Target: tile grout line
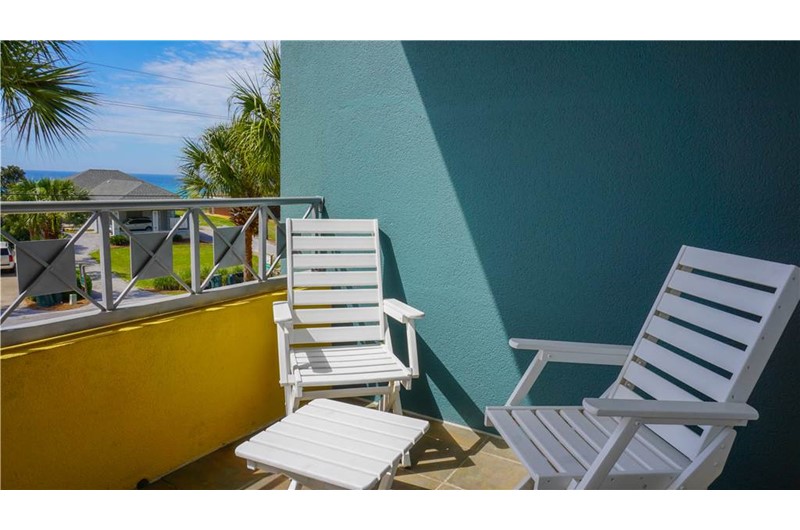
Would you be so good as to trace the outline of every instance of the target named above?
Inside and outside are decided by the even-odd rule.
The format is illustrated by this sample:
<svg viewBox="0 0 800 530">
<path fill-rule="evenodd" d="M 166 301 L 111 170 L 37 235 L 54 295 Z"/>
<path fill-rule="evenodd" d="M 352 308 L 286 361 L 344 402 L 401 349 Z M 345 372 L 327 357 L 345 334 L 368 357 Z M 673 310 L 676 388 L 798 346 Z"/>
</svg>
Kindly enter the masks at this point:
<svg viewBox="0 0 800 530">
<path fill-rule="evenodd" d="M 503 456 L 491 453 L 484 453 L 487 455 L 495 457 L 501 459 L 510 463 L 513 463 L 518 465 L 522 465 L 520 461 L 516 459 Z"/>
<path fill-rule="evenodd" d="M 451 486 L 458 487 L 448 482 L 453 475 L 460 469 L 464 466 L 465 463 L 469 460 L 472 455 L 468 454 L 463 461 L 449 474 L 447 476 L 442 482 Z M 480 450 L 480 449 L 484 447 L 487 442 L 488 444 L 488 439 L 482 439 L 481 443 L 477 447 L 474 451 L 476 455 Z"/>
</svg>

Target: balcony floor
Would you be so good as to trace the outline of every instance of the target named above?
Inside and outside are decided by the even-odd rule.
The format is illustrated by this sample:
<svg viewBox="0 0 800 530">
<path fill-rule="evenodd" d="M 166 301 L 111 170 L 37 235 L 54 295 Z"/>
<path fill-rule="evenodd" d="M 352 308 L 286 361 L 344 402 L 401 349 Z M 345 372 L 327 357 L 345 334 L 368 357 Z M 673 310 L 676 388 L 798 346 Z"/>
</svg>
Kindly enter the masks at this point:
<svg viewBox="0 0 800 530">
<path fill-rule="evenodd" d="M 411 451 L 413 466 L 407 469 L 400 469 L 394 481 L 392 489 L 402 490 L 415 489 L 432 490 L 436 489 L 469 490 L 512 489 L 526 476 L 525 470 L 501 438 L 430 419 L 430 429 Z M 288 489 L 289 480 L 286 476 L 248 470 L 244 460 L 235 456 L 234 449 L 240 443 L 250 438 L 251 434 L 171 473 L 144 489 L 175 489 L 179 490 Z"/>
</svg>

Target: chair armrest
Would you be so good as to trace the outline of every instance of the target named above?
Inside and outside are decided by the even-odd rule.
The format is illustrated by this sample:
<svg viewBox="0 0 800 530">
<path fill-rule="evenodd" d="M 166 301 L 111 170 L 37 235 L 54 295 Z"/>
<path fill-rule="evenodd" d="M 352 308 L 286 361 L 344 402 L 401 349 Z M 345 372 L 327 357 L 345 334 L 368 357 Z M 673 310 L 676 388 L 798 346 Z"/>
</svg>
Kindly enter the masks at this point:
<svg viewBox="0 0 800 530">
<path fill-rule="evenodd" d="M 583 364 L 622 366 L 627 358 L 632 346 L 585 343 L 531 339 L 511 338 L 508 343 L 512 348 L 538 351 L 531 363 L 506 402 L 506 406 L 517 406 L 529 392 L 548 362 L 563 362 Z"/>
<path fill-rule="evenodd" d="M 291 311 L 289 307 L 288 302 L 283 301 L 281 302 L 273 302 L 273 317 L 276 324 L 288 322 L 292 320 L 292 316 Z"/>
<path fill-rule="evenodd" d="M 384 313 L 394 319 L 406 325 L 406 335 L 408 350 L 409 367 L 413 378 L 419 377 L 419 366 L 417 348 L 417 341 L 415 325 L 415 321 L 423 317 L 425 313 L 395 299 L 385 299 L 383 303 L 384 307 Z M 410 390 L 410 382 L 404 383 L 406 389 Z"/>
<path fill-rule="evenodd" d="M 277 338 L 279 365 L 279 384 L 286 385 L 290 383 L 291 375 L 291 364 L 289 358 L 289 332 L 291 327 L 292 315 L 287 301 L 273 302 L 273 315 L 274 321 L 277 326 Z"/>
<path fill-rule="evenodd" d="M 583 400 L 583 405 L 586 411 L 596 416 L 610 416 L 635 418 L 646 424 L 708 425 L 744 425 L 749 421 L 758 419 L 758 412 L 753 408 L 745 403 L 669 401 L 625 399 L 588 398 Z"/>
<path fill-rule="evenodd" d="M 612 365 L 623 365 L 632 347 L 628 345 L 617 345 L 529 339 L 511 338 L 508 343 L 513 349 L 545 351 L 547 361 L 577 363 Z"/>
<path fill-rule="evenodd" d="M 399 322 L 406 323 L 411 320 L 423 318 L 425 313 L 395 299 L 384 299 L 384 313 Z"/>
</svg>

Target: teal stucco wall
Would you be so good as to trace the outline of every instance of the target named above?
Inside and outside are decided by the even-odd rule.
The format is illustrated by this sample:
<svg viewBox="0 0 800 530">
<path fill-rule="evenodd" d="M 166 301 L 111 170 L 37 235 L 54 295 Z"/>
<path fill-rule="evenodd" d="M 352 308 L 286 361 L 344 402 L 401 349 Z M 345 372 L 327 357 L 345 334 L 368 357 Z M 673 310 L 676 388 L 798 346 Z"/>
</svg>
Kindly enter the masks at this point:
<svg viewBox="0 0 800 530">
<path fill-rule="evenodd" d="M 506 342 L 511 336 L 631 344 L 681 244 L 685 244 L 800 265 L 800 43 L 565 43 L 283 42 L 283 195 L 324 194 L 329 217 L 378 218 L 381 226 L 387 296 L 398 297 L 427 312 L 419 327 L 422 377 L 403 401 L 408 409 L 482 429 L 483 407 L 504 402 L 530 359 L 530 353 L 511 351 Z M 800 383 L 800 314 L 796 312 L 750 401 L 763 416 L 740 434 L 728 467 L 715 487 L 800 487 Z M 611 368 L 549 367 L 529 399 L 536 403 L 579 403 L 582 396 L 599 394 L 615 376 Z"/>
</svg>

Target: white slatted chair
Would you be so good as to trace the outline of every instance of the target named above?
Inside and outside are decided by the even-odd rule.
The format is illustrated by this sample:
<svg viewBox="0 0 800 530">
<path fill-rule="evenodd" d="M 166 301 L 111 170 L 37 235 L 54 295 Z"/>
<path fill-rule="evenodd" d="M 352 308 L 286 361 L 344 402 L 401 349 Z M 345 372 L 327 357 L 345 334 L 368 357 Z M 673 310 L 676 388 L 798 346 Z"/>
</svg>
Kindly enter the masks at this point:
<svg viewBox="0 0 800 530">
<path fill-rule="evenodd" d="M 721 474 L 736 434 L 733 428 L 758 418 L 758 414 L 746 402 L 800 298 L 800 268 L 691 247 L 682 247 L 633 347 L 523 339 L 510 339 L 512 348 L 539 351 L 504 407 L 486 407 L 486 425 L 495 427 L 529 471 L 531 478 L 519 486 L 541 489 L 650 488 L 705 489 Z M 583 407 L 540 407 L 518 406 L 548 362 L 562 362 L 621 365 L 620 376 L 600 398 L 583 400 Z"/>
<path fill-rule="evenodd" d="M 382 395 L 380 410 L 402 413 L 399 392 L 400 386 L 410 389 L 412 379 L 419 376 L 415 323 L 424 313 L 394 299 L 383 299 L 379 230 L 377 220 L 287 219 L 287 302 L 274 303 L 274 318 L 278 332 L 280 384 L 284 386 L 287 415 L 295 411 L 301 402 L 321 397 L 333 398 Z M 393 352 L 386 315 L 406 325 L 409 366 L 404 365 Z"/>
</svg>

